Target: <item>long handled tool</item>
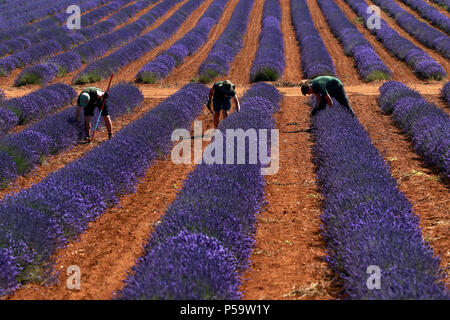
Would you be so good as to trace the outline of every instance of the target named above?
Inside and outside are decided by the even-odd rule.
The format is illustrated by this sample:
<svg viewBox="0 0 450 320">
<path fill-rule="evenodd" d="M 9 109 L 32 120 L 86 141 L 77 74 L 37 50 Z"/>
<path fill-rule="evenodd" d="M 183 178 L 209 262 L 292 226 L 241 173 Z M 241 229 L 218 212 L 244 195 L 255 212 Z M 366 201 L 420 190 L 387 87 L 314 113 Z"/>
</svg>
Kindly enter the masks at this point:
<svg viewBox="0 0 450 320">
<path fill-rule="evenodd" d="M 111 83 L 113 78 L 113 74 L 112 74 L 106 91 L 103 97 L 103 100 L 102 105 L 100 109 L 98 117 L 91 137 L 91 141 L 93 141 L 96 130 L 98 126 L 99 122 L 102 112 L 103 109 L 106 101 L 106 95 L 108 92 L 110 88 Z"/>
</svg>

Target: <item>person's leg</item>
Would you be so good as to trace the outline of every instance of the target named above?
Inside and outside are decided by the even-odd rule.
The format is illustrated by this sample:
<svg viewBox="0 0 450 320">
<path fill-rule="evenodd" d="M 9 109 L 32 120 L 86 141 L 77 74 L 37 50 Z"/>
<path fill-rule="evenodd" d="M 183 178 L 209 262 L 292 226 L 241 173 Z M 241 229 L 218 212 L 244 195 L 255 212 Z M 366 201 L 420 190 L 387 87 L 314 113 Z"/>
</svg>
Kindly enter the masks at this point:
<svg viewBox="0 0 450 320">
<path fill-rule="evenodd" d="M 86 137 L 90 137 L 91 121 L 91 116 L 86 116 L 85 114 L 84 118 L 84 122 L 85 134 Z"/>
<path fill-rule="evenodd" d="M 354 112 L 349 103 L 348 97 L 347 96 L 343 87 L 341 87 L 341 90 L 337 92 L 336 96 L 334 98 L 345 108 L 354 116 L 356 116 Z"/>
<path fill-rule="evenodd" d="M 110 138 L 112 135 L 112 122 L 110 118 L 110 116 L 103 116 L 104 122 L 107 129 L 108 135 Z"/>
<path fill-rule="evenodd" d="M 225 109 L 222 110 L 223 119 L 226 119 L 229 115 L 229 111 Z"/>
<path fill-rule="evenodd" d="M 220 121 L 220 110 L 218 111 L 214 111 L 214 128 L 217 129 Z"/>
</svg>

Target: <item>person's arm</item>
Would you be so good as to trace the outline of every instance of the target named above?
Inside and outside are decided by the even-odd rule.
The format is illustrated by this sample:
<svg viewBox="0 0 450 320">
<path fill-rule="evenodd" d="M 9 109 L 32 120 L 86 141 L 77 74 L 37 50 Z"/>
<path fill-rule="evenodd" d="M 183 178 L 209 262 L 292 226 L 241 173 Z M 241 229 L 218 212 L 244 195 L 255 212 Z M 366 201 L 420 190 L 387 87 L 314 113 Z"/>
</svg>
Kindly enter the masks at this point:
<svg viewBox="0 0 450 320">
<path fill-rule="evenodd" d="M 214 88 L 211 88 L 209 92 L 209 96 L 207 104 L 207 107 L 210 111 L 211 109 L 211 103 L 214 93 Z"/>
<path fill-rule="evenodd" d="M 81 111 L 82 107 L 80 105 L 80 95 L 77 100 L 77 104 L 76 117 L 76 121 L 78 121 L 79 122 L 81 118 Z"/>
<path fill-rule="evenodd" d="M 320 94 L 314 93 L 316 99 L 315 100 L 316 104 L 315 105 L 316 108 L 320 106 L 319 105 L 322 99 L 322 96 Z"/>
<path fill-rule="evenodd" d="M 333 105 L 333 102 L 329 94 L 325 95 L 327 96 L 324 96 L 325 99 L 330 107 L 334 106 Z"/>
<path fill-rule="evenodd" d="M 233 98 L 233 100 L 235 104 L 237 111 L 238 112 L 240 112 L 240 103 L 237 95 L 236 94 Z"/>
</svg>

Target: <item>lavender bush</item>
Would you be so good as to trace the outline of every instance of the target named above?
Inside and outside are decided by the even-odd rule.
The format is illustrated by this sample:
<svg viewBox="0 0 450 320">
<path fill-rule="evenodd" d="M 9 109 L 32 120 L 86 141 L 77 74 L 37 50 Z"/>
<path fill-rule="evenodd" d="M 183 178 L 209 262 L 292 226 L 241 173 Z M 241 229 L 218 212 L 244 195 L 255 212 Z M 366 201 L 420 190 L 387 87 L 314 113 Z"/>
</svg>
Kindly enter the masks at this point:
<svg viewBox="0 0 450 320">
<path fill-rule="evenodd" d="M 8 251 L 0 256 L 0 270 L 8 270 L 8 274 L 2 274 L 0 284 L 7 286 L 0 288 L 0 295 L 9 293 L 20 284 L 38 279 L 45 280 L 46 271 L 52 264 L 51 258 L 57 248 L 62 246 L 85 230 L 89 222 L 95 220 L 107 207 L 117 204 L 120 195 L 134 191 L 138 180 L 162 153 L 167 154 L 172 147 L 171 134 L 175 128 L 189 128 L 193 120 L 200 114 L 208 89 L 202 85 L 192 84 L 186 86 L 177 93 L 164 101 L 141 118 L 119 132 L 110 140 L 103 143 L 80 159 L 49 175 L 46 179 L 30 188 L 8 196 L 0 204 L 0 238 L 1 248 Z M 121 92 L 128 95 L 127 99 L 131 98 L 128 92 Z M 16 261 L 24 256 L 26 260 Z M 142 95 L 136 91 L 141 100 Z"/>
<path fill-rule="evenodd" d="M 73 88 L 64 84 L 56 84 L 38 90 L 19 98 L 14 98 L 4 101 L 0 106 L 0 123 L 8 123 L 10 128 L 14 126 L 24 124 L 32 120 L 40 119 L 68 104 L 70 104 L 77 95 Z M 6 132 L 8 130 L 0 130 L 0 135 Z"/>
<path fill-rule="evenodd" d="M 306 78 L 312 79 L 318 76 L 327 75 L 336 76 L 335 66 L 334 65 L 331 57 L 325 46 L 318 30 L 315 28 L 313 20 L 307 5 L 306 0 L 291 0 L 290 2 L 292 19 L 297 38 L 299 42 L 301 57 L 301 61 L 303 72 Z"/>
<path fill-rule="evenodd" d="M 378 40 L 382 42 L 383 46 L 391 52 L 398 58 L 414 68 L 414 71 L 419 78 L 424 79 L 433 79 L 440 80 L 446 76 L 446 73 L 442 66 L 421 49 L 405 38 L 401 36 L 394 30 L 381 18 L 381 28 L 379 29 L 374 28 L 370 31 L 375 34 Z M 368 4 L 363 0 L 345 0 L 366 23 L 370 16 L 367 12 Z"/>
<path fill-rule="evenodd" d="M 450 18 L 443 14 L 439 12 L 439 11 L 422 0 L 399 0 L 401 1 L 419 13 L 421 17 L 422 17 L 429 21 L 434 25 L 444 31 L 448 34 L 450 34 Z"/>
<path fill-rule="evenodd" d="M 446 101 L 448 106 L 450 106 L 450 81 L 446 83 L 441 90 L 441 94 L 444 101 Z"/>
<path fill-rule="evenodd" d="M 133 61 L 135 61 L 173 35 L 184 21 L 188 18 L 190 14 L 204 2 L 204 0 L 189 0 L 169 18 L 157 28 L 138 38 L 109 55 L 90 64 L 73 78 L 73 83 L 80 84 L 95 82 L 108 77 L 113 73 Z M 173 6 L 173 2 L 168 4 L 166 2 L 165 7 L 169 7 Z"/>
<path fill-rule="evenodd" d="M 0 176 L 11 176 L 3 172 L 13 172 L 15 166 L 17 173 L 16 177 L 30 171 L 48 155 L 58 153 L 75 145 L 82 138 L 84 131 L 82 124 L 75 120 L 76 106 L 63 111 L 48 117 L 32 125 L 26 129 L 18 133 L 9 135 L 0 139 L 0 150 L 8 154 L 10 158 L 14 160 L 14 164 L 6 165 L 0 168 Z M 143 97 L 137 88 L 132 85 L 124 83 L 120 83 L 110 89 L 110 96 L 108 99 L 108 106 L 111 119 L 128 112 L 142 103 Z M 14 101 L 18 107 L 22 104 L 36 113 L 43 112 L 43 105 L 45 105 L 45 99 L 36 95 L 19 101 Z M 54 89 L 50 91 L 43 92 L 43 96 L 50 94 L 57 97 L 57 93 Z M 4 179 L 0 183 L 4 185 L 11 181 Z"/>
<path fill-rule="evenodd" d="M 250 82 L 265 81 L 275 81 L 283 74 L 285 65 L 283 33 L 281 31 L 281 11 L 280 0 L 266 0 L 264 7 L 262 21 L 262 29 L 261 29 L 259 45 L 250 73 Z"/>
<path fill-rule="evenodd" d="M 384 160 L 357 119 L 335 102 L 335 106 L 318 113 L 313 119 L 313 128 L 316 141 L 313 148 L 314 160 L 317 170 L 317 179 L 324 198 L 322 219 L 324 227 L 323 234 L 327 243 L 327 255 L 326 260 L 342 281 L 345 296 L 352 299 L 448 299 L 449 295 L 441 281 L 442 272 L 439 268 L 439 259 L 434 256 L 430 245 L 423 240 L 418 217 L 412 210 L 412 206 L 403 193 L 399 191 L 396 181 L 391 175 L 390 167 Z M 367 268 L 373 265 L 381 269 L 381 289 L 369 289 L 367 283 L 369 276 Z"/>
<path fill-rule="evenodd" d="M 347 19 L 345 15 L 333 0 L 318 0 L 318 3 L 331 29 L 335 35 L 343 45 L 345 54 L 353 56 L 358 70 L 362 79 L 367 82 L 382 79 L 391 79 L 392 73 L 377 54 L 371 45 L 351 22 Z"/>
<path fill-rule="evenodd" d="M 450 0 L 430 0 L 432 1 L 448 11 L 450 11 Z"/>
<path fill-rule="evenodd" d="M 223 13 L 225 6 L 229 0 L 215 0 L 200 19 L 196 26 L 192 29 L 181 39 L 176 42 L 167 50 L 163 52 L 154 59 L 142 67 L 136 76 L 137 82 L 154 83 L 168 76 L 171 71 L 177 66 L 183 63 L 184 59 L 189 55 L 193 54 L 207 41 L 210 31 L 218 22 Z"/>
<path fill-rule="evenodd" d="M 256 214 L 261 211 L 264 204 L 264 179 L 261 173 L 261 164 L 250 164 L 199 164 L 189 175 L 175 201 L 170 205 L 146 246 L 144 256 L 139 259 L 132 273 L 125 282 L 126 286 L 117 296 L 121 299 L 236 299 L 241 297 L 239 290 L 241 272 L 249 267 L 249 260 L 254 244 Z M 223 133 L 228 129 L 274 129 L 273 113 L 278 111 L 281 95 L 273 86 L 263 83 L 257 83 L 242 98 L 241 113 L 234 113 L 220 124 L 219 128 Z M 226 146 L 226 135 L 223 142 Z"/>
<path fill-rule="evenodd" d="M 392 16 L 396 21 L 399 26 L 409 33 L 420 42 L 426 46 L 434 49 L 445 57 L 450 59 L 450 37 L 426 24 L 426 23 L 418 21 L 418 19 L 404 10 L 396 3 L 392 0 L 373 0 L 374 3 L 378 5 Z"/>
<path fill-rule="evenodd" d="M 422 157 L 424 161 L 440 170 L 445 180 L 450 179 L 450 116 L 433 104 L 427 102 L 419 93 L 396 81 L 388 81 L 380 87 L 380 93 L 379 104 L 383 111 L 387 113 L 393 113 L 394 120 L 398 125 L 411 139 L 412 145 L 415 151 Z"/>
<path fill-rule="evenodd" d="M 225 30 L 215 43 L 208 55 L 208 57 L 201 64 L 198 71 L 199 77 L 199 81 L 203 83 L 208 83 L 214 78 L 219 75 L 224 75 L 228 73 L 230 64 L 234 59 L 237 53 L 241 50 L 243 38 L 248 26 L 250 12 L 254 4 L 254 0 L 241 0 L 237 5 L 229 22 Z"/>
<path fill-rule="evenodd" d="M 127 20 L 139 11 L 153 4 L 157 0 L 140 0 L 133 4 L 120 10 L 107 19 L 91 27 L 81 29 L 80 32 L 83 38 L 79 42 L 84 42 L 68 51 L 49 58 L 43 66 L 26 68 L 16 79 L 17 83 L 23 82 L 28 83 L 43 83 L 52 81 L 57 76 L 65 76 L 68 72 L 72 72 L 78 69 L 82 66 L 82 62 L 88 62 L 104 54 L 109 50 L 124 43 L 137 36 L 148 25 L 147 22 L 154 22 L 158 16 L 157 7 L 141 17 L 136 22 L 125 26 L 109 34 L 115 27 Z M 58 72 L 36 72 L 36 67 L 40 70 L 54 70 L 53 66 L 58 67 Z M 126 0 L 120 0 L 120 8 L 126 4 Z M 23 81 L 24 76 L 29 81 Z M 0 62 L 0 73 L 1 71 L 1 60 Z M 114 5 L 119 7 L 119 4 Z"/>
</svg>

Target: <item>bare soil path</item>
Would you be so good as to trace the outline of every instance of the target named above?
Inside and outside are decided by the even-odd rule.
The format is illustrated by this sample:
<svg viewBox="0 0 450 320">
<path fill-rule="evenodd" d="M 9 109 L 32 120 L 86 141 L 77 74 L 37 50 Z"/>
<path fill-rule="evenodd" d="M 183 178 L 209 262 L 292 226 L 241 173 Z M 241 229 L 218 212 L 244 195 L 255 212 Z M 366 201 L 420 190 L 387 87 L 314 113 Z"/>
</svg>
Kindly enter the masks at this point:
<svg viewBox="0 0 450 320">
<path fill-rule="evenodd" d="M 404 62 L 398 59 L 391 54 L 376 38 L 365 26 L 365 24 L 360 24 L 357 20 L 358 16 L 348 4 L 343 0 L 335 0 L 335 1 L 344 13 L 349 21 L 354 25 L 371 45 L 382 60 L 391 71 L 393 75 L 393 80 L 405 82 L 417 82 L 422 81 L 417 78 L 413 71 L 413 69 Z"/>
<path fill-rule="evenodd" d="M 174 35 L 165 41 L 159 46 L 150 51 L 145 54 L 140 58 L 138 60 L 134 61 L 122 68 L 114 75 L 117 81 L 127 81 L 134 82 L 137 74 L 142 67 L 149 62 L 154 59 L 157 55 L 166 50 L 170 48 L 173 44 L 184 36 L 188 32 L 195 27 L 200 18 L 211 4 L 213 0 L 206 0 L 195 10 L 177 30 Z M 94 84 L 94 85 L 102 87 L 106 87 L 109 79 L 105 79 L 101 81 Z"/>
<path fill-rule="evenodd" d="M 236 6 L 239 2 L 239 0 L 230 0 L 225 7 L 224 12 L 217 25 L 212 28 L 207 41 L 196 53 L 191 56 L 186 57 L 185 62 L 178 66 L 164 79 L 157 84 L 153 85 L 156 87 L 159 86 L 168 87 L 181 85 L 188 82 L 192 79 L 196 77 L 199 68 L 201 64 L 207 57 L 215 43 L 225 30 L 233 14 Z"/>
<path fill-rule="evenodd" d="M 284 40 L 285 59 L 286 61 L 284 73 L 281 79 L 288 82 L 300 82 L 303 78 L 303 71 L 301 65 L 301 57 L 299 44 L 297 40 L 294 28 L 292 21 L 291 11 L 290 0 L 281 0 L 282 15 L 281 28 Z"/>
<path fill-rule="evenodd" d="M 174 200 L 189 172 L 193 170 L 195 164 L 187 165 L 176 165 L 172 163 L 170 155 L 156 161 L 147 171 L 145 175 L 140 181 L 136 193 L 121 197 L 120 205 L 109 209 L 95 221 L 89 224 L 88 228 L 80 237 L 78 241 L 74 241 L 56 253 L 56 271 L 60 271 L 57 283 L 47 287 L 34 284 L 27 285 L 15 292 L 9 299 L 14 300 L 33 300 L 37 299 L 54 300 L 76 300 L 85 299 L 105 300 L 114 298 L 114 293 L 124 287 L 124 281 L 139 257 L 143 254 L 143 248 L 155 226 L 162 216 L 167 208 Z M 81 270 L 81 290 L 69 290 L 66 286 L 67 277 L 65 271 L 69 265 L 78 265 Z M 196 119 L 203 122 L 203 131 L 212 128 L 212 120 L 208 115 L 202 114 Z"/>
<path fill-rule="evenodd" d="M 307 2 L 314 24 L 321 36 L 327 50 L 331 56 L 336 69 L 337 75 L 345 85 L 354 84 L 358 84 L 362 82 L 360 78 L 357 70 L 354 66 L 355 62 L 353 58 L 345 55 L 343 48 L 339 42 L 334 36 L 324 17 L 316 0 L 307 0 Z"/>
<path fill-rule="evenodd" d="M 255 0 L 252 9 L 250 13 L 248 27 L 243 39 L 243 46 L 240 52 L 235 57 L 234 61 L 231 63 L 228 75 L 222 76 L 215 79 L 214 81 L 218 81 L 227 79 L 231 79 L 236 86 L 247 84 L 250 82 L 250 72 L 254 58 L 258 49 L 260 32 L 261 31 L 263 10 L 265 1 L 261 0 Z"/>
<path fill-rule="evenodd" d="M 336 298 L 338 294 L 331 282 L 331 274 L 324 260 L 326 246 L 320 234 L 321 197 L 315 183 L 316 178 L 312 161 L 311 147 L 313 143 L 310 133 L 301 131 L 310 128 L 310 108 L 306 105 L 307 99 L 288 96 L 284 96 L 280 112 L 275 115 L 277 129 L 280 129 L 280 167 L 278 173 L 274 175 L 266 176 L 266 199 L 268 203 L 266 209 L 258 219 L 258 225 L 256 239 L 256 247 L 253 252 L 251 269 L 243 275 L 243 279 L 247 279 L 243 284 L 244 299 L 258 300 L 263 299 L 285 300 L 310 299 L 331 299 Z"/>
<path fill-rule="evenodd" d="M 387 15 L 385 11 L 381 10 L 381 17 L 391 28 L 395 30 L 398 34 L 407 39 L 411 42 L 416 46 L 421 49 L 433 58 L 437 62 L 441 65 L 448 74 L 450 71 L 450 60 L 444 57 L 432 49 L 428 48 L 423 45 L 403 29 L 398 25 L 394 18 Z M 375 5 L 374 1 L 369 0 L 365 0 L 367 4 L 371 5 Z M 447 81 L 449 80 L 444 80 Z"/>
</svg>

